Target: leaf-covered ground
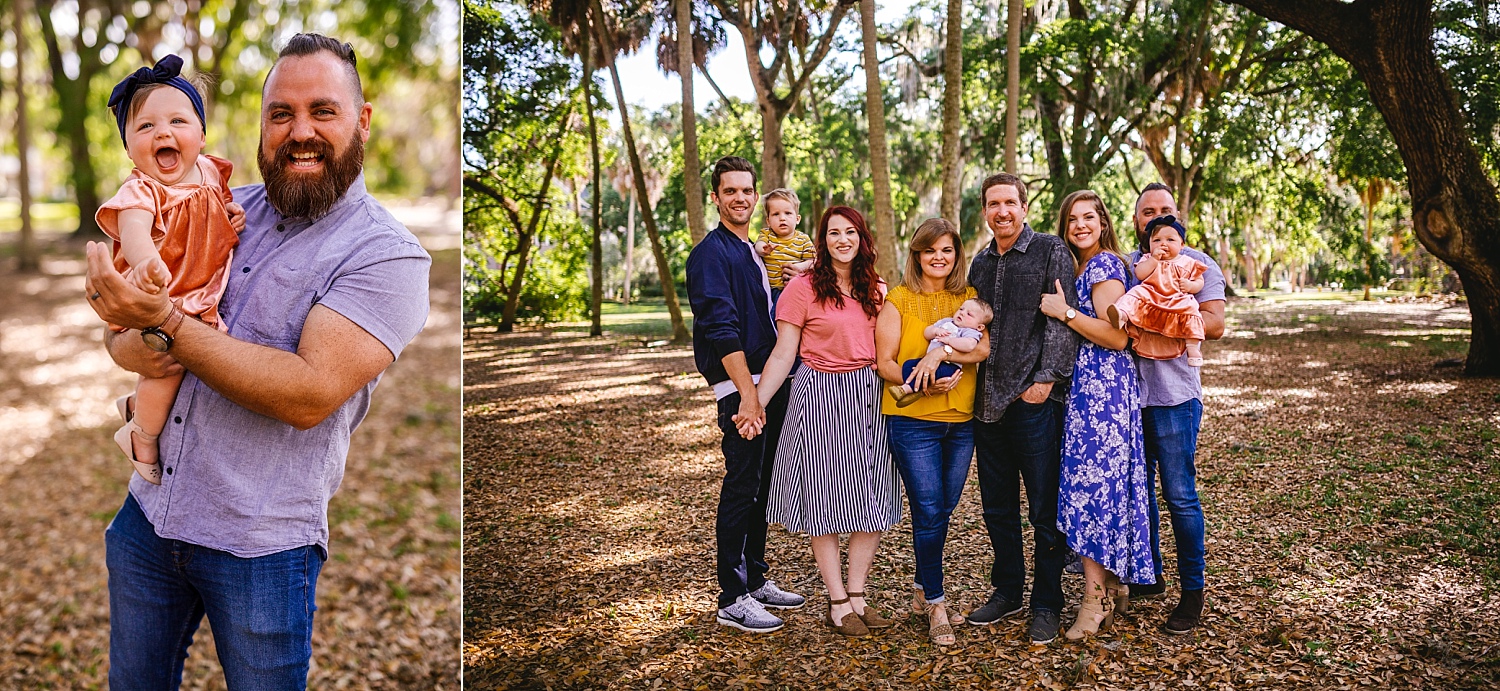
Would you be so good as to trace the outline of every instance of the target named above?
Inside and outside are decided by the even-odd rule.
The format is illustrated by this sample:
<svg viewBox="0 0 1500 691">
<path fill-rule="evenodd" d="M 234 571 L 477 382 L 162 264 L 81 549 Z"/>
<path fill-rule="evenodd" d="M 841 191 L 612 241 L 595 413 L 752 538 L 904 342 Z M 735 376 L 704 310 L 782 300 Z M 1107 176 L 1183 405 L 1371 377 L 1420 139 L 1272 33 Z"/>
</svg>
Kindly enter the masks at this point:
<svg viewBox="0 0 1500 691">
<path fill-rule="evenodd" d="M 103 531 L 123 501 L 132 470 L 110 438 L 119 424 L 112 398 L 133 389 L 135 378 L 112 365 L 99 342 L 102 324 L 84 302 L 82 252 L 73 244 L 50 245 L 41 275 L 0 274 L 0 396 L 0 642 L 0 689 L 83 689 L 107 687 L 109 622 Z M 424 331 L 385 374 L 366 420 L 354 434 L 343 485 L 330 504 L 331 556 L 319 580 L 311 688 L 454 689 L 459 687 L 460 563 L 458 250 L 433 250 L 431 315 Z M 186 660 L 184 689 L 224 689 L 206 619 Z"/>
<path fill-rule="evenodd" d="M 957 645 L 942 651 L 926 641 L 925 626 L 905 610 L 912 569 L 909 520 L 892 530 L 880 548 L 872 581 L 878 606 L 901 615 L 899 627 L 868 639 L 843 640 L 818 624 L 825 601 L 806 540 L 773 526 L 769 551 L 774 579 L 811 599 L 780 633 L 750 636 L 714 624 L 713 517 L 722 465 L 711 400 L 685 347 L 645 347 L 649 336 L 590 337 L 568 330 L 503 335 L 475 328 L 465 342 L 465 676 L 467 688 L 1157 688 L 1487 688 L 1500 684 L 1500 634 L 1492 610 L 1499 564 L 1500 381 L 1463 379 L 1450 361 L 1467 350 L 1467 312 L 1442 302 L 1362 303 L 1327 300 L 1234 302 L 1227 338 L 1208 347 L 1206 412 L 1197 468 L 1208 523 L 1209 607 L 1199 633 L 1176 638 L 1157 631 L 1176 598 L 1140 603 L 1112 632 L 1089 642 L 1030 647 L 1020 618 L 989 628 L 961 626 Z M 988 546 L 972 476 L 953 525 L 948 555 L 949 592 L 965 611 L 987 597 Z M 1064 587 L 1076 607 L 1082 578 L 1067 576 Z"/>
</svg>

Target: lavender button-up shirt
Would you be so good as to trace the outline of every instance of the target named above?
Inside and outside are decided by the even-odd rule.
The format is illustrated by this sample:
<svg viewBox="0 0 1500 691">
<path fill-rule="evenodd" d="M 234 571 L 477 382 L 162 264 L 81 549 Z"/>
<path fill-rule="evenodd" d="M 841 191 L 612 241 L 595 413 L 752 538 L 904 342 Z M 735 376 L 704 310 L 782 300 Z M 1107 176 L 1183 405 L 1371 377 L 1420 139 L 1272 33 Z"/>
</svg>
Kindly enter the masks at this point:
<svg viewBox="0 0 1500 691">
<path fill-rule="evenodd" d="M 373 379 L 317 426 L 302 431 L 234 404 L 188 372 L 159 441 L 164 473 L 159 487 L 133 475 L 130 487 L 158 535 L 250 558 L 315 544 L 328 553 L 327 506 L 343 477 L 351 433 L 362 421 L 379 378 Z M 234 255 L 228 284 L 219 308 L 233 338 L 291 352 L 296 351 L 305 321 L 313 305 L 322 305 L 353 321 L 398 356 L 424 325 L 428 311 L 428 272 L 431 260 L 416 238 L 368 194 L 361 175 L 326 215 L 317 221 L 283 218 L 268 204 L 261 184 L 234 189 L 234 197 L 246 210 L 246 226 Z"/>
</svg>

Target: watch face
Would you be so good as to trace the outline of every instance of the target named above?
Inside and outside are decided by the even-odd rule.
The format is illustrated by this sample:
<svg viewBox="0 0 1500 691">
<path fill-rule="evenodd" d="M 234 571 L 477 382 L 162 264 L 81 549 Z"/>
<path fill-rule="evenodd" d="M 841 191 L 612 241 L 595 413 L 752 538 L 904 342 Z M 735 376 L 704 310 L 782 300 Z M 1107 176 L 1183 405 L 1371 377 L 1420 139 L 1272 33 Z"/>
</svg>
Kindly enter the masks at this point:
<svg viewBox="0 0 1500 691">
<path fill-rule="evenodd" d="M 153 328 L 142 331 L 142 339 L 147 347 L 156 352 L 167 352 L 171 345 L 171 339 L 163 333 Z"/>
</svg>

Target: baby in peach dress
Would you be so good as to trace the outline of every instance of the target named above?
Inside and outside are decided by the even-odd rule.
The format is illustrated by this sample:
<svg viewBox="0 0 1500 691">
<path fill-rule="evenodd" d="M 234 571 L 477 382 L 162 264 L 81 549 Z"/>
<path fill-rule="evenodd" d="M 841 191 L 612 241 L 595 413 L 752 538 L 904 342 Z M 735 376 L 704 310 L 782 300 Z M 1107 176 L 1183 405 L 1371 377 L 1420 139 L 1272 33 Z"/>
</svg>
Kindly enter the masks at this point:
<svg viewBox="0 0 1500 691">
<path fill-rule="evenodd" d="M 134 168 L 116 195 L 96 210 L 97 225 L 114 240 L 114 266 L 136 287 L 154 295 L 164 290 L 182 312 L 227 332 L 216 308 L 226 284 L 233 250 L 244 225 L 244 211 L 234 204 L 227 184 L 233 168 L 228 161 L 199 153 L 207 142 L 203 100 L 196 86 L 181 76 L 182 59 L 168 54 L 152 68 L 142 67 L 117 85 L 108 101 Z M 142 477 L 153 484 L 162 484 L 157 441 L 173 405 L 182 375 L 158 378 L 140 377 L 135 393 L 117 399 L 117 406 L 126 423 L 115 435 L 114 439 Z M 166 353 L 171 340 L 147 328 L 142 334 L 151 349 Z"/>
<path fill-rule="evenodd" d="M 1161 360 L 1176 359 L 1186 350 L 1188 365 L 1200 368 L 1203 363 L 1201 344 L 1205 337 L 1203 321 L 1194 295 L 1203 289 L 1206 265 L 1182 253 L 1186 230 L 1172 215 L 1153 218 L 1147 225 L 1150 253 L 1142 256 L 1133 269 L 1139 282 L 1107 309 L 1108 318 L 1115 327 L 1123 329 L 1136 340 L 1135 351 L 1142 357 Z"/>
</svg>

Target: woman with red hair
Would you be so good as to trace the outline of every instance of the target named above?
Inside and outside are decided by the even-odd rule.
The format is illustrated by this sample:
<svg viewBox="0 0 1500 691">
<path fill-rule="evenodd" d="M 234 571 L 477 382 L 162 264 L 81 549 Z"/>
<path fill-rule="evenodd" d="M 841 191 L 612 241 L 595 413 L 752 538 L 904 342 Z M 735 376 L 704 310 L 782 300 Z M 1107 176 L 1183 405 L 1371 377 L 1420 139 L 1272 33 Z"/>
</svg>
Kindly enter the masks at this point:
<svg viewBox="0 0 1500 691">
<path fill-rule="evenodd" d="M 767 519 L 793 532 L 810 534 L 814 556 L 828 593 L 831 608 L 826 623 L 843 635 L 862 636 L 893 624 L 865 605 L 865 583 L 883 531 L 901 521 L 901 482 L 887 445 L 885 423 L 879 408 L 883 382 L 875 372 L 875 325 L 887 288 L 875 271 L 876 250 L 863 216 L 850 207 L 836 205 L 823 213 L 815 238 L 817 253 L 811 271 L 789 282 L 776 305 L 777 343 L 762 373 L 757 393 L 766 402 L 781 388 L 799 355 L 803 364 L 795 375 L 772 474 Z M 849 533 L 847 582 L 842 575 L 839 535 Z M 741 423 L 747 433 L 758 433 L 753 424 Z"/>
</svg>

